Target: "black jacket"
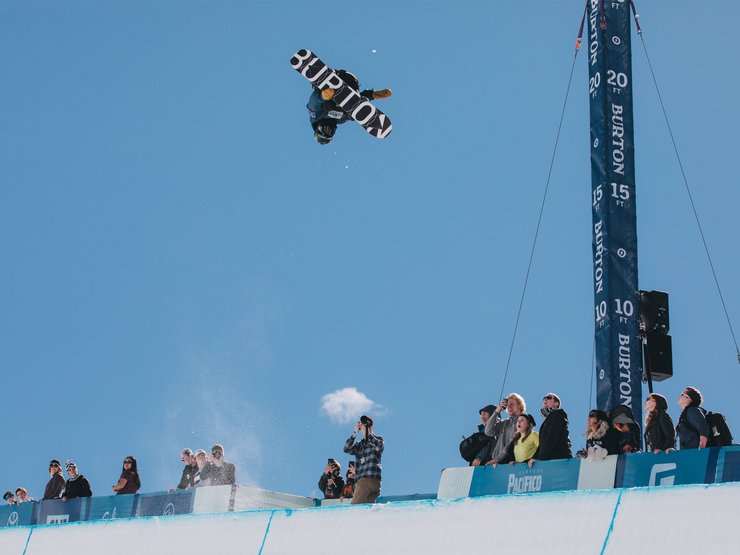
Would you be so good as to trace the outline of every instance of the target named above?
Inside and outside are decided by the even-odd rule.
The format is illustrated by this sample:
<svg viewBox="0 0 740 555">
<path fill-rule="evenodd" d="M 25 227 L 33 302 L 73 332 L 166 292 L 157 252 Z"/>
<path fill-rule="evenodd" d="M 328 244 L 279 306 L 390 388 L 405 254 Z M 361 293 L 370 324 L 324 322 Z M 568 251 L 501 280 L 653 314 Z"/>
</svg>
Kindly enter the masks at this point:
<svg viewBox="0 0 740 555">
<path fill-rule="evenodd" d="M 51 478 L 47 484 L 44 493 L 43 500 L 56 499 L 60 498 L 63 491 L 65 487 L 65 481 L 61 473 L 56 473 Z"/>
<path fill-rule="evenodd" d="M 214 464 L 212 471 L 212 480 L 211 485 L 236 485 L 236 472 L 235 465 L 224 460 L 223 466 L 219 467 Z"/>
<path fill-rule="evenodd" d="M 192 479 L 197 471 L 197 465 L 195 464 L 191 465 L 189 464 L 184 466 L 180 482 L 177 486 L 177 489 L 185 489 L 193 485 Z"/>
<path fill-rule="evenodd" d="M 338 472 L 330 476 L 324 473 L 321 477 L 317 485 L 324 495 L 326 499 L 335 499 L 340 497 L 343 493 L 345 484 L 342 477 Z M 333 480 L 332 484 L 329 483 L 329 479 Z"/>
<path fill-rule="evenodd" d="M 645 440 L 645 452 L 652 452 L 656 450 L 665 451 L 670 448 L 675 448 L 675 443 L 676 437 L 673 422 L 670 416 L 666 411 L 658 410 L 656 415 L 651 421 L 649 427 L 646 427 L 644 436 Z"/>
<path fill-rule="evenodd" d="M 587 451 L 592 447 L 600 447 L 606 450 L 608 456 L 621 453 L 620 437 L 620 433 L 607 422 L 602 422 L 596 432 L 588 429 L 586 434 L 587 440 Z"/>
<path fill-rule="evenodd" d="M 540 427 L 539 436 L 539 446 L 532 458 L 539 460 L 551 460 L 572 458 L 571 445 L 569 434 L 568 420 L 567 415 L 563 409 L 556 409 L 547 416 Z"/>
<path fill-rule="evenodd" d="M 65 485 L 65 489 L 63 495 L 64 499 L 71 499 L 81 497 L 91 497 L 92 493 L 90 485 L 86 478 L 82 475 L 80 473 L 76 478 L 67 480 Z"/>
</svg>

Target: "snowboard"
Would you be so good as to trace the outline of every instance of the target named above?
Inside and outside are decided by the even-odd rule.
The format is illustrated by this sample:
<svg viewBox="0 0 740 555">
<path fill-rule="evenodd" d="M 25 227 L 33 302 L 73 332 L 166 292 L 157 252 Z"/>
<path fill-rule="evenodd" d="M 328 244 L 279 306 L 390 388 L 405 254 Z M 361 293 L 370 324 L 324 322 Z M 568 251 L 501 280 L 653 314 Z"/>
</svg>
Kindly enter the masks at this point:
<svg viewBox="0 0 740 555">
<path fill-rule="evenodd" d="M 392 132 L 392 125 L 390 119 L 369 100 L 361 96 L 359 92 L 347 84 L 338 76 L 336 72 L 320 60 L 315 54 L 308 50 L 302 48 L 292 56 L 290 62 L 292 67 L 302 75 L 313 85 L 320 90 L 330 88 L 335 91 L 333 102 L 352 119 L 364 128 L 368 133 L 377 138 L 385 138 Z"/>
</svg>

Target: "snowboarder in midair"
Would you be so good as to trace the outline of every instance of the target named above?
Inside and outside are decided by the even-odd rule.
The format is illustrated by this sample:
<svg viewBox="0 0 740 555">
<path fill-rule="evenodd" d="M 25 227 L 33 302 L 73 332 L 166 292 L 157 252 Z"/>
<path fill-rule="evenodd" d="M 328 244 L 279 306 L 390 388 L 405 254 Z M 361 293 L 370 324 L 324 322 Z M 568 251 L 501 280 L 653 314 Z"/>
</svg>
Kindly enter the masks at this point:
<svg viewBox="0 0 740 555">
<path fill-rule="evenodd" d="M 338 125 L 351 119 L 349 115 L 345 112 L 332 100 L 335 92 L 333 88 L 326 88 L 322 91 L 315 86 L 309 98 L 307 106 L 310 120 L 314 133 L 314 137 L 319 144 L 325 145 L 331 141 L 336 131 Z M 392 95 L 392 91 L 388 88 L 380 90 L 367 89 L 361 92 L 361 96 L 369 100 L 388 98 Z M 360 85 L 358 79 L 347 70 L 339 69 L 335 72 L 346 84 L 358 91 Z"/>
</svg>

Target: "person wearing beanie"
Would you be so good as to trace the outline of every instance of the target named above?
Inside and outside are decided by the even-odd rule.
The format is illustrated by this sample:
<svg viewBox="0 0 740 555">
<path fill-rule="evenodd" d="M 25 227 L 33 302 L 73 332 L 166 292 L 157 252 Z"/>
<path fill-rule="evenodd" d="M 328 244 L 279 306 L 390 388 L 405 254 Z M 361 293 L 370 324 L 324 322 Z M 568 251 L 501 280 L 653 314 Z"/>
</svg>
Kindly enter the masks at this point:
<svg viewBox="0 0 740 555">
<path fill-rule="evenodd" d="M 62 474 L 61 466 L 58 460 L 54 459 L 49 462 L 49 471 L 50 479 L 45 488 L 43 500 L 56 499 L 60 499 L 65 486 L 65 481 Z"/>
<path fill-rule="evenodd" d="M 16 504 L 14 494 L 10 491 L 6 491 L 3 496 L 3 498 L 9 506 L 10 505 L 14 505 Z"/>
<path fill-rule="evenodd" d="M 495 440 L 487 436 L 483 433 L 489 420 L 494 414 L 496 409 L 495 405 L 489 404 L 479 410 L 479 413 L 482 423 L 478 425 L 478 433 L 470 437 L 477 437 L 478 439 L 479 445 L 482 445 L 475 457 L 470 463 L 471 466 L 476 466 L 485 465 L 491 458 L 491 451 Z"/>
<path fill-rule="evenodd" d="M 584 434 L 587 440 L 586 447 L 586 459 L 594 461 L 604 460 L 606 456 L 620 453 L 620 443 L 619 432 L 612 426 L 607 414 L 604 410 L 594 409 L 590 411 L 588 418 L 588 425 Z"/>
<path fill-rule="evenodd" d="M 669 452 L 675 449 L 675 442 L 676 436 L 673 422 L 670 416 L 667 412 L 668 404 L 665 397 L 656 393 L 652 393 L 646 398 L 645 405 L 646 418 L 644 435 L 645 443 L 645 451 L 654 453 Z"/>
<path fill-rule="evenodd" d="M 572 458 L 571 445 L 569 437 L 569 426 L 567 414 L 560 406 L 560 398 L 554 393 L 547 393 L 543 398 L 543 407 L 539 410 L 545 419 L 540 427 L 539 436 L 539 446 L 528 462 L 530 469 L 535 462 L 541 460 L 552 460 Z"/>
<path fill-rule="evenodd" d="M 61 499 L 66 500 L 81 497 L 92 497 L 92 491 L 89 482 L 82 474 L 78 473 L 77 467 L 73 460 L 67 460 L 65 467 L 70 479 L 66 480 L 64 491 Z"/>
<path fill-rule="evenodd" d="M 703 400 L 702 396 L 699 390 L 690 386 L 683 389 L 678 399 L 678 403 L 682 410 L 676 429 L 681 449 L 701 449 L 705 447 L 709 436 L 710 430 L 705 417 L 705 412 L 700 406 Z"/>
</svg>

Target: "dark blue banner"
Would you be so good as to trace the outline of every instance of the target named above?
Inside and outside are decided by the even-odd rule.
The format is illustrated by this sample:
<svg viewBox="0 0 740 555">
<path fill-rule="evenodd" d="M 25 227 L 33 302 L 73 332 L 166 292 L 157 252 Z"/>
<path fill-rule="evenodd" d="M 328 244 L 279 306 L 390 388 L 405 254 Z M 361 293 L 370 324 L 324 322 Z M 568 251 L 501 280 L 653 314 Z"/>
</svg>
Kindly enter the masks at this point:
<svg viewBox="0 0 740 555">
<path fill-rule="evenodd" d="M 88 503 L 87 520 L 103 520 L 121 518 L 128 518 L 136 516 L 139 495 L 129 494 L 131 495 L 119 495 L 103 497 L 94 497 L 90 498 Z"/>
<path fill-rule="evenodd" d="M 187 490 L 180 493 L 143 494 L 139 495 L 139 506 L 137 516 L 162 516 L 178 514 L 188 514 L 192 512 L 193 504 L 193 495 L 192 490 Z"/>
<path fill-rule="evenodd" d="M 714 483 L 716 463 L 720 448 L 712 449 L 698 449 L 675 451 L 668 453 L 645 453 L 622 455 L 617 468 L 616 487 L 665 486 L 707 483 Z"/>
<path fill-rule="evenodd" d="M 59 500 L 47 500 L 40 503 L 37 522 L 39 524 L 59 524 L 83 520 L 87 520 L 84 512 L 85 502 L 88 498 L 76 498 L 67 501 Z"/>
<path fill-rule="evenodd" d="M 628 0 L 615 0 L 608 2 L 590 0 L 588 36 L 592 193 L 593 247 L 595 307 L 595 338 L 598 408 L 608 411 L 615 406 L 622 404 L 629 406 L 638 422 L 642 422 L 642 346 L 639 334 L 639 314 L 632 98 L 630 5 Z"/>
<path fill-rule="evenodd" d="M 496 469 L 491 466 L 475 467 L 470 487 L 469 496 L 474 497 L 486 495 L 531 493 L 551 491 L 572 490 L 577 489 L 578 483 L 580 463 L 580 459 L 566 459 L 537 463 L 530 469 L 528 465 L 523 463 L 511 465 L 499 465 Z"/>
</svg>

